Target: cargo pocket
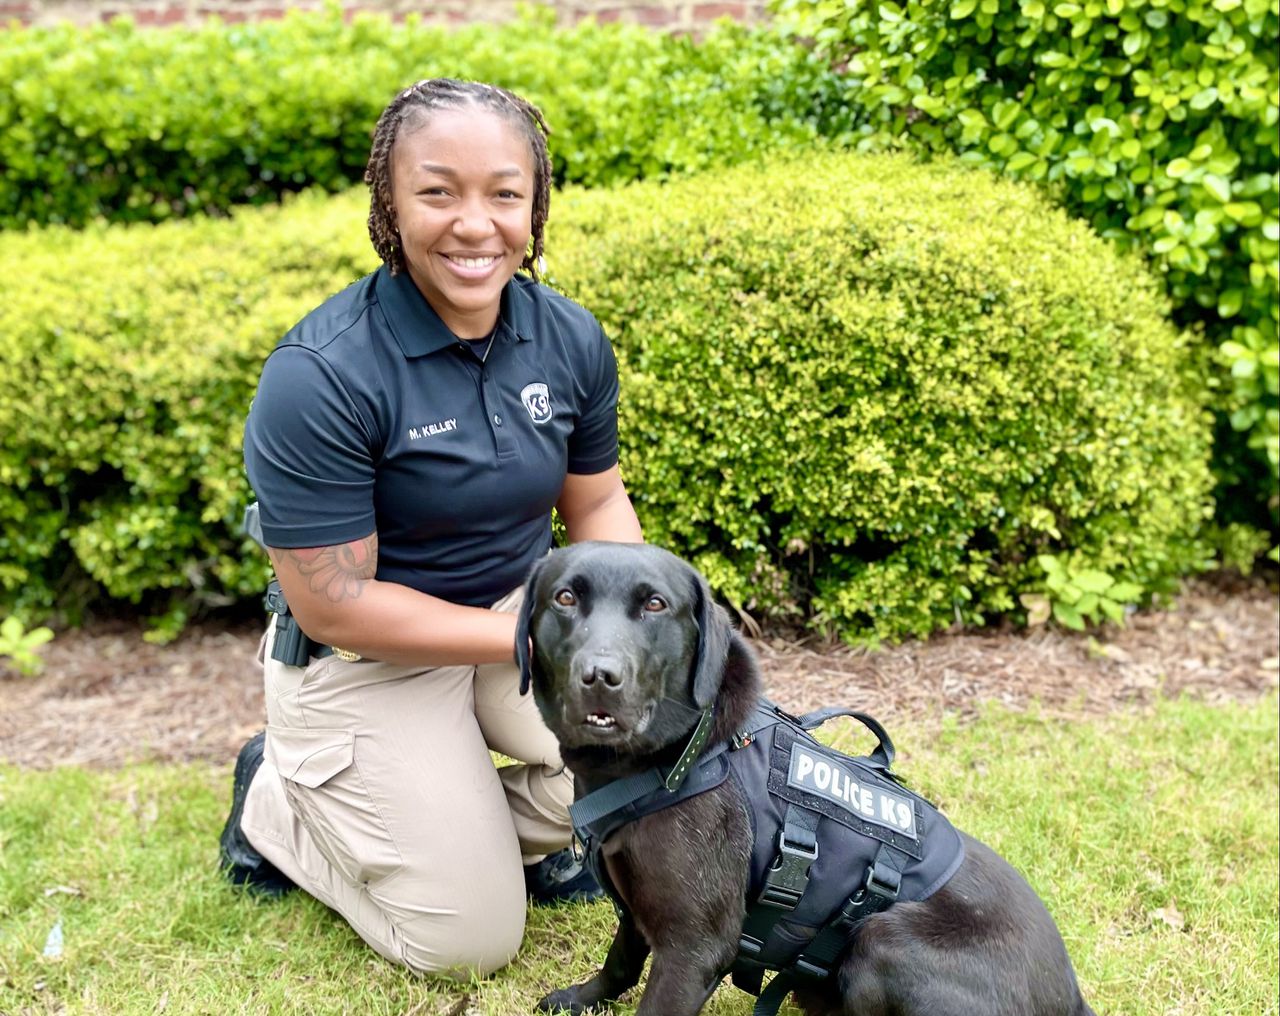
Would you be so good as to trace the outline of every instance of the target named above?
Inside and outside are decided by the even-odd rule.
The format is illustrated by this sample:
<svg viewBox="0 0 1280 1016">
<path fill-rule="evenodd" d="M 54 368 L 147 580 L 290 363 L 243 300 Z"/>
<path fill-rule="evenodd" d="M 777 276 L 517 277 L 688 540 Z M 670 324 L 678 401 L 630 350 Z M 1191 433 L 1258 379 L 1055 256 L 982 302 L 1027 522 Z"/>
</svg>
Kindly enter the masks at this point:
<svg viewBox="0 0 1280 1016">
<path fill-rule="evenodd" d="M 291 809 L 311 835 L 317 849 L 350 885 L 366 885 L 380 881 L 399 871 L 402 861 L 380 811 L 368 791 L 357 765 L 355 736 L 348 730 L 288 728 L 268 725 L 267 750 L 279 774 Z"/>
</svg>

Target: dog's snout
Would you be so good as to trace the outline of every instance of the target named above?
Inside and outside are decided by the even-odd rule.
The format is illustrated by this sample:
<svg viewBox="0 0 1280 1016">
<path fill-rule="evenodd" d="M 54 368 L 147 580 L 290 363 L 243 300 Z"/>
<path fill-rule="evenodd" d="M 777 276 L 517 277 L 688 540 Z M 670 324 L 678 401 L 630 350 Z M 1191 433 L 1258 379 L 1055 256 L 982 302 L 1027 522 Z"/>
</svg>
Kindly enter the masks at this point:
<svg viewBox="0 0 1280 1016">
<path fill-rule="evenodd" d="M 599 662 L 584 669 L 581 679 L 584 686 L 591 687 L 599 682 L 609 689 L 617 689 L 623 682 L 623 676 L 617 666 L 607 662 Z"/>
</svg>

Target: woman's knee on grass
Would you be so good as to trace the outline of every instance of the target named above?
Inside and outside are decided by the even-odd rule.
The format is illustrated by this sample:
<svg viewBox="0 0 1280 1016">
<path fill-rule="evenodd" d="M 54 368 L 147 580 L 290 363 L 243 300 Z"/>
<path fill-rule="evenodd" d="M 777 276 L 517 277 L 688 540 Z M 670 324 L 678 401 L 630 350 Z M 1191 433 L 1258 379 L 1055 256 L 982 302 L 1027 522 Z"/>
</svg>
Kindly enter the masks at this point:
<svg viewBox="0 0 1280 1016">
<path fill-rule="evenodd" d="M 510 963 L 517 953 L 523 938 L 525 918 L 525 901 L 521 895 L 517 906 L 454 913 L 447 918 L 429 921 L 414 921 L 399 929 L 401 940 L 400 959 L 403 964 L 415 973 L 439 975 L 466 981 L 476 975 L 489 975 Z"/>
</svg>

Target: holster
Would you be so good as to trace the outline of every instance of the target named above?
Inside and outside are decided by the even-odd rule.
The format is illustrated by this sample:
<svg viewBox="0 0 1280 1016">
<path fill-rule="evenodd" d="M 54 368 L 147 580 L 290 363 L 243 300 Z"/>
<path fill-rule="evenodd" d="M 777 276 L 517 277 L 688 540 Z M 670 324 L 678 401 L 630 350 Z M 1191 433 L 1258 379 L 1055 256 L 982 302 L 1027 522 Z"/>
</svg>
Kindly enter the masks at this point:
<svg viewBox="0 0 1280 1016">
<path fill-rule="evenodd" d="M 271 658 L 288 666 L 305 667 L 313 656 L 327 655 L 328 646 L 323 646 L 311 639 L 304 633 L 291 613 L 278 580 L 273 580 L 269 583 L 264 599 L 264 605 L 267 611 L 276 615 L 275 633 L 271 651 Z"/>
</svg>

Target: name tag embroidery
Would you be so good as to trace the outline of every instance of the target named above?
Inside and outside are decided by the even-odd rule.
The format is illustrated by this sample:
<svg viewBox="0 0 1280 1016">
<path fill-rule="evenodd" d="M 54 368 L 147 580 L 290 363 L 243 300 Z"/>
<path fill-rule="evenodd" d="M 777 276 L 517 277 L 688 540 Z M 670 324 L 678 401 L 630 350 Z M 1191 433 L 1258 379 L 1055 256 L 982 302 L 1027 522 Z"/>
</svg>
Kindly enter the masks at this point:
<svg viewBox="0 0 1280 1016">
<path fill-rule="evenodd" d="M 914 809 L 909 798 L 891 792 L 869 782 L 861 784 L 858 777 L 825 756 L 815 755 L 796 743 L 792 751 L 787 782 L 789 786 L 826 799 L 859 818 L 888 828 L 912 838 L 917 838 Z"/>
<path fill-rule="evenodd" d="M 419 439 L 453 431 L 457 429 L 457 418 L 450 418 L 444 420 L 428 424 L 421 427 L 409 427 L 408 432 L 409 441 L 414 441 Z"/>
</svg>

